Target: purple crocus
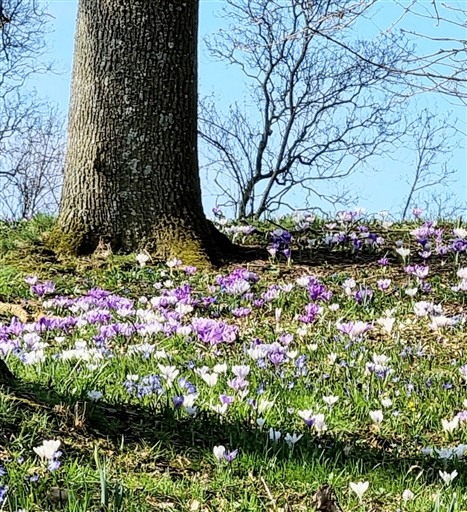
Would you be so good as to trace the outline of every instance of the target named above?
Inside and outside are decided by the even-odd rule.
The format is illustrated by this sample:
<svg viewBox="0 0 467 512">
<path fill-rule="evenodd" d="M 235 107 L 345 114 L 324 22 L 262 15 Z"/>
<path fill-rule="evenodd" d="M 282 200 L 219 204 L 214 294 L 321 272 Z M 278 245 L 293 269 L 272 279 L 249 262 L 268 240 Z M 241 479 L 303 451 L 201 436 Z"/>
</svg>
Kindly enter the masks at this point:
<svg viewBox="0 0 467 512">
<path fill-rule="evenodd" d="M 310 323 L 314 322 L 319 313 L 320 313 L 321 309 L 319 305 L 312 303 L 310 303 L 305 306 L 305 315 L 299 316 L 299 320 L 304 323 Z"/>
<path fill-rule="evenodd" d="M 235 398 L 234 396 L 231 396 L 223 394 L 219 396 L 220 401 L 222 404 L 226 404 L 229 405 L 233 403 Z"/>
<path fill-rule="evenodd" d="M 48 282 L 35 284 L 31 288 L 32 292 L 41 297 L 46 294 L 49 293 L 53 293 L 55 289 L 55 286 L 53 282 L 49 281 Z"/>
<path fill-rule="evenodd" d="M 368 302 L 372 300 L 373 294 L 373 290 L 369 287 L 360 287 L 360 289 L 355 292 L 354 295 L 355 300 L 360 304 L 363 304 Z"/>
<path fill-rule="evenodd" d="M 33 286 L 37 284 L 38 282 L 38 277 L 34 275 L 29 275 L 24 278 L 25 283 L 29 285 L 29 286 Z"/>
<path fill-rule="evenodd" d="M 225 459 L 228 463 L 232 463 L 233 461 L 237 456 L 239 450 L 237 449 L 231 452 L 229 451 L 225 451 L 224 453 L 224 457 Z"/>
<path fill-rule="evenodd" d="M 381 279 L 377 281 L 377 286 L 378 284 L 379 289 L 383 291 L 388 289 L 391 283 L 391 279 Z"/>
<path fill-rule="evenodd" d="M 182 396 L 173 396 L 172 399 L 173 404 L 176 409 L 180 408 L 183 404 L 184 400 L 184 397 Z"/>
<path fill-rule="evenodd" d="M 234 379 L 229 379 L 227 382 L 228 386 L 237 392 L 243 390 L 247 388 L 249 384 L 250 383 L 243 378 L 239 377 L 235 377 Z"/>
<path fill-rule="evenodd" d="M 232 310 L 232 314 L 236 317 L 244 317 L 248 316 L 251 312 L 251 308 L 244 307 L 240 307 Z"/>
<path fill-rule="evenodd" d="M 3 504 L 6 498 L 7 492 L 8 490 L 8 486 L 0 486 L 0 504 Z"/>
</svg>

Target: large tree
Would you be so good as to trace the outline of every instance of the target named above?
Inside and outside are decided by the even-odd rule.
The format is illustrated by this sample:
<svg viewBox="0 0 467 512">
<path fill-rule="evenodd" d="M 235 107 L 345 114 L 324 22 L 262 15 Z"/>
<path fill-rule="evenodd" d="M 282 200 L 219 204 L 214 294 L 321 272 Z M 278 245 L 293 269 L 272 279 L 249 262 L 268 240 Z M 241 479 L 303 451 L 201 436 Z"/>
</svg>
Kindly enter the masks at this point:
<svg viewBox="0 0 467 512">
<path fill-rule="evenodd" d="M 145 248 L 163 258 L 180 257 L 184 263 L 199 265 L 219 262 L 228 245 L 228 240 L 216 230 L 203 213 L 197 154 L 197 50 L 198 0 L 80 0 L 78 9 L 64 182 L 59 218 L 50 242 L 57 250 L 83 254 L 93 252 L 100 241 L 110 244 L 113 250 L 129 252 Z"/>
</svg>

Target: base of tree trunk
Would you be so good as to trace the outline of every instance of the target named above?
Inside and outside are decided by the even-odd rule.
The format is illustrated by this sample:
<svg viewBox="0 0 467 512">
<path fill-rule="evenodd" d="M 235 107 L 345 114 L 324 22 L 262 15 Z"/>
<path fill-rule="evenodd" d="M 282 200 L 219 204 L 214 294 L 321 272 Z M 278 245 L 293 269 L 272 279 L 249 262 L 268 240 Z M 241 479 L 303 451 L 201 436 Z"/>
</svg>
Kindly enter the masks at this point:
<svg viewBox="0 0 467 512">
<path fill-rule="evenodd" d="M 155 258 L 164 261 L 175 257 L 181 260 L 184 265 L 191 265 L 201 268 L 220 266 L 226 263 L 239 253 L 240 248 L 231 242 L 227 236 L 219 231 L 211 221 L 205 218 L 187 220 L 168 217 L 166 221 L 161 221 L 152 226 L 150 235 L 129 239 L 116 233 L 99 235 L 98 230 L 70 226 L 62 229 L 58 223 L 47 238 L 46 246 L 58 255 L 67 256 L 82 256 L 94 254 L 99 245 L 105 245 L 114 253 L 121 253 L 126 254 L 146 250 Z"/>
<path fill-rule="evenodd" d="M 17 380 L 14 375 L 13 375 L 4 361 L 0 359 L 0 385 L 3 384 L 11 384 Z"/>
</svg>

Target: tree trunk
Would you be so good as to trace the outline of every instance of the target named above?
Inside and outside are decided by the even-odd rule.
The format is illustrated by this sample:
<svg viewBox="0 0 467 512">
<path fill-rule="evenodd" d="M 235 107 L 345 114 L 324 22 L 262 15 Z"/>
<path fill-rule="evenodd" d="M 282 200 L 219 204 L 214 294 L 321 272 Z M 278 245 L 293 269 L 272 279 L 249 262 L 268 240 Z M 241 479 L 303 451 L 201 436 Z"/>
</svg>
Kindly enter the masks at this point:
<svg viewBox="0 0 467 512">
<path fill-rule="evenodd" d="M 3 360 L 0 360 L 0 384 L 10 384 L 16 381 L 16 380 L 13 374 L 11 373 L 6 364 Z"/>
<path fill-rule="evenodd" d="M 197 155 L 197 44 L 198 0 L 80 0 L 77 21 L 64 183 L 59 218 L 49 241 L 58 251 L 85 254 L 93 252 L 100 240 L 111 245 L 114 251 L 132 252 L 145 247 L 161 258 L 179 257 L 185 264 L 203 265 L 208 262 L 217 263 L 222 259 L 222 250 L 229 247 L 229 241 L 207 221 L 203 212 Z"/>
</svg>

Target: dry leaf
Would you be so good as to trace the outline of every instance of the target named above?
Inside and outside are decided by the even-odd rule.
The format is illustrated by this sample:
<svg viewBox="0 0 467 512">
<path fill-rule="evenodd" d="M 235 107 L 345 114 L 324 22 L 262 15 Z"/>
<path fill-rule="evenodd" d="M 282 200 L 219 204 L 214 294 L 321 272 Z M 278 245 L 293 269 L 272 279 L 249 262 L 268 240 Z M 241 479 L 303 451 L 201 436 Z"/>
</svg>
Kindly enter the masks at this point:
<svg viewBox="0 0 467 512">
<path fill-rule="evenodd" d="M 312 498 L 311 504 L 317 511 L 328 512 L 338 512 L 342 510 L 338 504 L 336 496 L 334 491 L 332 487 L 327 485 L 323 485 L 316 492 Z"/>
<path fill-rule="evenodd" d="M 200 506 L 200 502 L 196 499 L 193 499 L 190 505 L 190 511 L 193 512 L 197 511 L 198 510 Z"/>
<path fill-rule="evenodd" d="M 51 501 L 60 503 L 64 502 L 68 500 L 68 490 L 57 487 L 52 487 L 48 490 L 47 494 L 47 498 Z"/>
<path fill-rule="evenodd" d="M 109 257 L 112 253 L 112 251 L 110 243 L 105 243 L 101 238 L 93 254 L 93 257 L 99 259 L 105 259 Z"/>
<path fill-rule="evenodd" d="M 155 503 L 154 505 L 157 509 L 164 510 L 173 510 L 175 507 L 174 503 L 170 502 L 162 502 L 160 503 Z"/>
</svg>

